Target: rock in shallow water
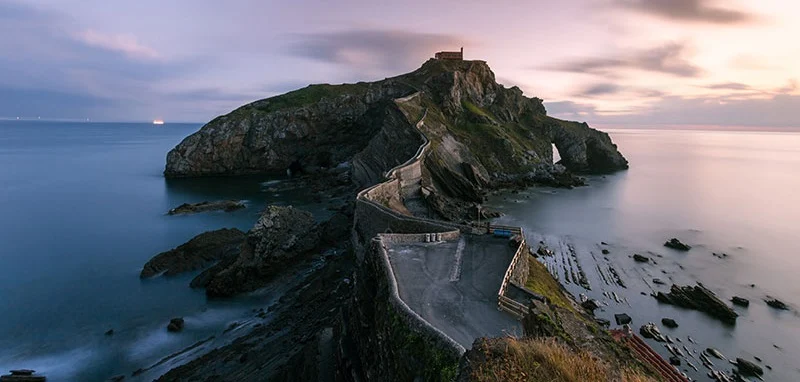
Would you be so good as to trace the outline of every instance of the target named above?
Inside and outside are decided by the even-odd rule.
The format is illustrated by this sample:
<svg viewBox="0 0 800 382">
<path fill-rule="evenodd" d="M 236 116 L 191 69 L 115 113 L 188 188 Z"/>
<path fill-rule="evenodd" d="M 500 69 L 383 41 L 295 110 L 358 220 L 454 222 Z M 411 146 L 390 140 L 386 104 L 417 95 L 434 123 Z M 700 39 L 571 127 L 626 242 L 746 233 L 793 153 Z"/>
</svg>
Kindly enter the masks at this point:
<svg viewBox="0 0 800 382">
<path fill-rule="evenodd" d="M 767 298 L 769 299 L 765 299 L 766 304 L 771 307 L 776 309 L 783 310 L 788 310 L 790 309 L 788 305 L 781 301 L 775 298 Z"/>
<path fill-rule="evenodd" d="M 682 251 L 689 251 L 692 247 L 688 245 L 683 243 L 678 239 L 676 238 L 672 238 L 670 239 L 664 243 L 664 246 L 670 248 Z"/>
<path fill-rule="evenodd" d="M 649 262 L 651 260 L 647 257 L 639 254 L 635 254 L 634 253 L 633 258 L 636 262 L 640 262 L 645 263 Z"/>
<path fill-rule="evenodd" d="M 679 326 L 677 322 L 674 319 L 670 318 L 662 318 L 662 324 L 666 327 L 671 328 L 675 328 Z"/>
<path fill-rule="evenodd" d="M 169 323 L 166 329 L 170 332 L 178 332 L 182 330 L 183 330 L 185 323 L 183 318 L 181 317 L 176 317 L 178 318 L 172 318 Z"/>
<path fill-rule="evenodd" d="M 175 208 L 171 209 L 168 213 L 169 215 L 184 214 L 189 214 L 221 210 L 228 212 L 234 211 L 240 209 L 246 208 L 246 206 L 243 202 L 235 200 L 222 200 L 213 202 L 205 201 L 191 204 L 189 203 L 185 203 Z"/>
<path fill-rule="evenodd" d="M 751 376 L 760 376 L 764 374 L 763 369 L 759 366 L 752 362 L 741 358 L 736 358 L 736 364 L 740 373 L 744 375 Z"/>
<path fill-rule="evenodd" d="M 735 311 L 719 299 L 716 295 L 701 284 L 693 286 L 683 286 L 673 285 L 668 293 L 659 292 L 653 296 L 660 302 L 673 305 L 705 312 L 710 315 L 719 319 L 724 322 L 732 324 L 736 322 L 738 315 Z"/>
<path fill-rule="evenodd" d="M 10 374 L 0 376 L 0 382 L 42 382 L 46 381 L 46 377 L 39 375 L 34 375 L 36 370 L 26 369 L 13 369 L 15 370 L 10 370 Z"/>
<path fill-rule="evenodd" d="M 237 229 L 221 229 L 206 232 L 196 236 L 186 243 L 168 251 L 156 255 L 145 264 L 140 274 L 140 278 L 152 277 L 162 273 L 168 276 L 176 275 L 183 272 L 197 270 L 209 266 L 215 262 L 237 255 L 240 248 L 246 237 L 245 233 Z"/>
<path fill-rule="evenodd" d="M 749 300 L 738 296 L 734 296 L 731 300 L 733 304 L 744 307 L 748 307 L 749 305 Z"/>
<path fill-rule="evenodd" d="M 622 325 L 629 324 L 633 321 L 632 320 L 630 316 L 624 313 L 620 314 L 616 314 L 614 315 L 617 325 Z"/>
</svg>

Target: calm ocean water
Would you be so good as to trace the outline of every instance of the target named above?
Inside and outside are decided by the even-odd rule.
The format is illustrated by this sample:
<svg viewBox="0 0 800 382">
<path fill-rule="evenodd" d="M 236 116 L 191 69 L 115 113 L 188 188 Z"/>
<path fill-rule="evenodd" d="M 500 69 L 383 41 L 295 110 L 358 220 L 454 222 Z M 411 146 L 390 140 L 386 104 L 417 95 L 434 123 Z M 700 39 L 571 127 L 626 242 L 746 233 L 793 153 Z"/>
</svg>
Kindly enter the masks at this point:
<svg viewBox="0 0 800 382">
<path fill-rule="evenodd" d="M 537 189 L 493 198 L 491 204 L 507 213 L 501 221 L 523 225 L 529 235 L 545 241 L 553 247 L 569 244 L 574 246 L 593 286 L 591 292 L 571 283 L 566 287 L 576 295 L 582 293 L 610 304 L 597 314 L 613 321 L 613 313 L 629 313 L 634 319 L 634 328 L 651 321 L 659 324 L 662 317 L 675 318 L 681 326 L 675 330 L 661 329 L 672 337 L 682 337 L 685 345 L 701 350 L 711 346 L 718 348 L 729 358 L 758 356 L 775 369 L 765 377 L 771 381 L 800 381 L 800 316 L 796 313 L 800 306 L 800 195 L 800 132 L 778 132 L 655 130 L 607 130 L 631 164 L 630 170 L 609 176 L 589 178 L 589 186 L 570 190 Z M 735 327 L 726 326 L 700 313 L 658 304 L 652 297 L 640 295 L 641 291 L 667 290 L 672 282 L 683 285 L 700 281 L 725 300 L 736 294 L 751 300 L 749 309 L 735 308 L 740 315 Z M 608 263 L 619 269 L 628 283 L 628 289 L 605 286 L 592 265 L 607 263 L 600 254 L 601 240 L 609 243 Z M 695 247 L 687 254 L 662 247 L 665 240 L 675 236 Z M 776 297 L 792 306 L 795 311 L 783 312 L 767 307 L 763 300 L 768 295 Z M 630 257 L 633 253 L 645 254 L 657 261 L 656 265 L 637 265 Z M 603 295 L 603 291 L 614 291 L 630 303 L 618 303 Z M 698 359 L 689 358 L 702 371 L 689 373 L 700 380 L 708 380 Z M 653 342 L 652 346 L 665 355 L 670 355 L 661 344 Z M 659 286 L 650 282 L 654 278 L 662 278 L 669 285 Z M 724 370 L 733 368 L 724 361 L 717 361 L 717 366 Z M 692 336 L 699 345 L 686 344 L 686 336 Z M 729 254 L 727 258 L 714 257 L 713 252 Z"/>
<path fill-rule="evenodd" d="M 264 178 L 178 180 L 168 181 L 162 177 L 166 153 L 185 136 L 199 129 L 199 125 L 168 124 L 158 127 L 148 124 L 57 123 L 0 121 L 0 306 L 0 371 L 26 367 L 45 373 L 51 381 L 101 381 L 118 374 L 130 375 L 136 369 L 149 366 L 165 356 L 222 331 L 227 325 L 241 318 L 250 307 L 267 305 L 280 294 L 278 290 L 228 301 L 207 301 L 203 292 L 188 288 L 192 276 L 140 280 L 137 273 L 151 256 L 176 246 L 206 230 L 228 227 L 249 230 L 265 203 L 285 203 L 321 209 L 325 206 L 310 206 L 303 192 L 275 196 L 264 191 Z M 164 212 L 182 203 L 226 198 L 248 200 L 249 208 L 231 213 L 220 212 L 187 216 L 167 216 Z M 168 334 L 164 328 L 171 317 L 186 316 L 186 331 L 176 335 Z M 153 380 L 168 364 L 142 376 L 142 380 Z M 112 337 L 103 335 L 109 329 L 116 331 Z"/>
<path fill-rule="evenodd" d="M 161 176 L 166 152 L 199 125 L 179 125 L 0 122 L 0 278 L 0 370 L 28 367 L 45 373 L 51 381 L 98 380 L 121 374 L 152 365 L 162 357 L 222 331 L 254 306 L 266 306 L 281 293 L 277 289 L 228 301 L 207 301 L 202 292 L 187 288 L 192 275 L 139 281 L 140 267 L 154 254 L 172 248 L 205 230 L 227 227 L 250 228 L 265 203 L 288 203 L 309 207 L 321 214 L 324 206 L 310 205 L 304 194 L 275 195 L 264 192 L 263 178 L 179 180 L 167 181 Z M 631 305 L 612 303 L 598 314 L 607 318 L 618 312 L 630 313 L 636 325 L 670 315 L 682 325 L 669 333 L 673 338 L 691 336 L 700 343 L 694 347 L 716 346 L 728 356 L 759 356 L 775 368 L 767 380 L 792 381 L 800 379 L 795 362 L 800 351 L 800 319 L 795 312 L 775 312 L 760 300 L 769 293 L 800 309 L 800 256 L 796 255 L 800 238 L 800 175 L 800 133 L 651 130 L 613 130 L 611 134 L 631 163 L 630 171 L 590 179 L 590 186 L 571 190 L 536 189 L 492 200 L 493 205 L 509 213 L 503 220 L 525 226 L 527 232 L 551 243 L 568 242 L 577 248 L 584 264 L 592 264 L 586 253 L 597 252 L 600 240 L 610 243 L 610 261 L 626 275 L 630 288 L 618 291 Z M 737 309 L 741 315 L 735 328 L 724 326 L 702 314 L 661 305 L 638 293 L 652 287 L 644 281 L 656 276 L 682 284 L 700 281 L 727 299 L 733 294 L 751 298 L 750 309 Z M 230 213 L 166 216 L 165 211 L 181 203 L 226 198 L 249 200 L 250 208 Z M 672 252 L 660 246 L 666 238 L 675 236 L 695 246 L 688 254 Z M 168 334 L 163 327 L 173 316 L 186 316 L 188 329 L 177 335 Z M 634 252 L 658 255 L 658 265 L 648 268 L 634 264 L 628 256 Z M 588 292 L 570 285 L 570 290 L 608 301 L 597 287 Z M 140 378 L 149 381 L 170 366 L 168 362 Z M 727 252 L 730 257 L 718 260 L 711 252 Z M 102 333 L 113 327 L 115 334 L 109 338 Z M 593 286 L 601 283 L 589 271 Z"/>
</svg>

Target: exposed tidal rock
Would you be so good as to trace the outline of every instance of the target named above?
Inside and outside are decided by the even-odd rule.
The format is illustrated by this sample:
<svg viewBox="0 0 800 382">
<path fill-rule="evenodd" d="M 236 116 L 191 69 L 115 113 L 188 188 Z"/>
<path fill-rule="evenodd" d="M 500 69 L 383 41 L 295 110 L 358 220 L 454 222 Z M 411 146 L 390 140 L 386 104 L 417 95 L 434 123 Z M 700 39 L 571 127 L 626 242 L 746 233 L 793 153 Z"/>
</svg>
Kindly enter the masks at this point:
<svg viewBox="0 0 800 382">
<path fill-rule="evenodd" d="M 670 328 L 676 328 L 679 326 L 677 322 L 674 319 L 670 318 L 662 318 L 662 320 L 661 321 L 664 326 Z"/>
<path fill-rule="evenodd" d="M 182 331 L 185 325 L 185 321 L 182 317 L 178 317 L 176 318 L 172 318 L 167 326 L 167 330 L 170 332 L 177 332 Z"/>
<path fill-rule="evenodd" d="M 320 230 L 312 215 L 308 212 L 289 207 L 273 206 L 267 207 L 253 228 L 249 231 L 238 255 L 221 262 L 200 274 L 192 282 L 193 287 L 205 286 L 207 295 L 211 297 L 225 297 L 257 289 L 270 279 L 285 266 L 298 261 L 316 247 L 320 239 Z"/>
<path fill-rule="evenodd" d="M 704 312 L 727 323 L 735 323 L 738 314 L 721 300 L 712 292 L 699 283 L 694 286 L 683 286 L 673 285 L 668 293 L 658 292 L 654 297 L 660 302 Z"/>
<path fill-rule="evenodd" d="M 742 358 L 736 358 L 736 364 L 740 373 L 747 376 L 760 376 L 764 374 L 763 369 L 758 365 L 750 361 L 746 360 Z"/>
<path fill-rule="evenodd" d="M 186 243 L 168 251 L 158 254 L 145 264 L 140 274 L 141 278 L 152 277 L 162 273 L 167 276 L 175 275 L 184 272 L 200 269 L 208 266 L 217 261 L 223 260 L 237 255 L 245 238 L 245 233 L 237 229 L 221 229 L 206 232 L 196 236 Z"/>
<path fill-rule="evenodd" d="M 639 262 L 646 263 L 650 261 L 650 258 L 647 257 L 639 254 L 635 254 L 634 253 L 633 258 L 636 262 Z"/>
<path fill-rule="evenodd" d="M 737 296 L 733 296 L 731 300 L 734 305 L 736 305 L 744 307 L 748 307 L 749 305 L 749 300 L 745 298 Z"/>
<path fill-rule="evenodd" d="M 26 369 L 16 369 L 14 370 L 10 370 L 10 374 L 0 376 L 0 382 L 42 382 L 46 381 L 46 376 L 36 375 L 34 370 Z"/>
<path fill-rule="evenodd" d="M 682 251 L 689 251 L 692 247 L 682 242 L 678 239 L 676 238 L 672 238 L 670 239 L 664 243 L 664 246 L 670 248 Z"/>
<path fill-rule="evenodd" d="M 785 303 L 782 301 L 775 298 L 766 298 L 765 301 L 767 305 L 773 308 L 781 310 L 790 310 L 789 306 Z"/>
<path fill-rule="evenodd" d="M 236 210 L 246 208 L 246 206 L 243 202 L 235 200 L 222 200 L 220 201 L 205 201 L 197 203 L 185 203 L 168 211 L 168 215 L 188 214 L 221 210 L 227 212 L 235 211 Z"/>
<path fill-rule="evenodd" d="M 622 314 L 616 314 L 614 315 L 617 325 L 622 325 L 629 324 L 633 321 L 632 320 L 630 316 L 624 313 L 620 313 Z"/>
</svg>

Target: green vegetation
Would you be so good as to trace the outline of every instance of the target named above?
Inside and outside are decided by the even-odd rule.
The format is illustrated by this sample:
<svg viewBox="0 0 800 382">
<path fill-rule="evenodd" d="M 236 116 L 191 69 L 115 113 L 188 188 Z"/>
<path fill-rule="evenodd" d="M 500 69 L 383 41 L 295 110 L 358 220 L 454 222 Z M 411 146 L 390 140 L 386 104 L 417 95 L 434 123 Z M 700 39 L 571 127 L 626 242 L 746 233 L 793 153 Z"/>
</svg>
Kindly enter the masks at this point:
<svg viewBox="0 0 800 382">
<path fill-rule="evenodd" d="M 466 100 L 462 100 L 462 106 L 469 112 L 482 117 L 487 118 L 491 120 L 494 120 L 490 113 L 471 102 L 465 99 Z"/>
<path fill-rule="evenodd" d="M 611 381 L 634 382 L 656 382 L 652 379 L 632 370 L 615 370 L 586 351 L 575 351 L 554 339 L 531 338 L 519 339 L 509 337 L 495 340 L 489 344 L 484 343 L 482 347 L 477 349 L 485 355 L 485 361 L 475 365 L 469 377 L 469 381 L 495 381 L 528 382 L 537 381 L 560 382 L 606 382 Z"/>
<path fill-rule="evenodd" d="M 359 95 L 365 92 L 368 87 L 368 83 L 360 82 L 361 83 L 336 85 L 324 84 L 320 84 L 310 85 L 306 87 L 250 104 L 249 106 L 263 112 L 267 113 L 287 108 L 298 107 L 315 103 L 324 98 L 334 98 L 346 94 L 355 95 Z"/>
<path fill-rule="evenodd" d="M 529 269 L 528 279 L 525 286 L 529 289 L 547 298 L 551 303 L 576 313 L 574 306 L 569 299 L 564 293 L 560 285 L 547 270 L 545 266 L 531 256 L 528 257 Z"/>
</svg>

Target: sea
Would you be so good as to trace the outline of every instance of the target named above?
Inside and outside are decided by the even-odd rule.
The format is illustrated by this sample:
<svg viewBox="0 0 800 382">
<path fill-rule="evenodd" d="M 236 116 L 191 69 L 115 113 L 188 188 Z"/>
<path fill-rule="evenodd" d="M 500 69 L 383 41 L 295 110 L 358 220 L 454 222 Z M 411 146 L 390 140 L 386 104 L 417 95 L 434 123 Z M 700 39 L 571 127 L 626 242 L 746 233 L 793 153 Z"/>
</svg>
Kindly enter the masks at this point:
<svg viewBox="0 0 800 382">
<path fill-rule="evenodd" d="M 727 359 L 710 358 L 717 370 L 732 371 L 729 361 L 741 357 L 759 364 L 766 372 L 765 381 L 799 381 L 800 373 L 800 257 L 800 129 L 750 131 L 707 126 L 700 128 L 670 127 L 639 129 L 605 128 L 630 163 L 630 169 L 610 175 L 586 177 L 587 186 L 571 189 L 533 188 L 516 194 L 506 193 L 493 196 L 488 205 L 507 214 L 498 222 L 522 226 L 534 249 L 543 244 L 557 255 L 541 259 L 575 297 L 594 298 L 604 305 L 595 314 L 614 323 L 614 313 L 630 314 L 634 332 L 649 321 L 658 324 L 662 333 L 670 336 L 686 357 L 679 368 L 697 381 L 709 381 L 698 354 L 709 346 L 719 350 Z M 668 292 L 672 284 L 693 285 L 700 282 L 729 305 L 732 295 L 750 299 L 749 308 L 735 307 L 739 316 L 735 325 L 726 325 L 702 313 L 660 304 L 651 295 L 659 291 Z M 676 251 L 662 246 L 671 237 L 693 246 L 689 252 Z M 586 274 L 591 290 L 575 283 L 572 273 L 578 263 Z M 764 303 L 766 298 L 777 298 L 791 306 L 791 311 L 775 310 Z M 664 343 L 647 340 L 665 359 L 671 355 Z M 674 329 L 664 328 L 661 318 L 674 318 L 680 326 Z M 615 284 L 609 268 L 614 268 L 624 281 L 626 288 Z M 651 258 L 650 264 L 636 263 L 632 258 L 634 252 Z M 699 371 L 692 369 L 685 360 L 698 367 Z M 663 285 L 652 282 L 659 278 Z"/>
<path fill-rule="evenodd" d="M 188 287 L 194 274 L 139 280 L 140 269 L 152 256 L 175 247 L 208 230 L 230 227 L 245 231 L 252 227 L 266 204 L 292 205 L 307 209 L 324 219 L 327 206 L 317 203 L 303 190 L 275 194 L 274 187 L 281 178 L 257 177 L 183 179 L 167 180 L 162 176 L 167 152 L 185 137 L 200 128 L 200 124 L 90 123 L 0 121 L 0 374 L 12 369 L 29 368 L 47 376 L 49 381 L 102 381 L 121 374 L 127 380 L 151 380 L 209 347 L 219 346 L 247 329 L 244 319 L 253 308 L 267 308 L 288 288 L 302 280 L 302 271 L 257 293 L 226 300 L 207 300 L 203 291 Z M 171 217 L 165 213 L 179 204 L 222 199 L 244 200 L 248 208 L 228 213 L 218 212 Z M 185 331 L 174 335 L 164 329 L 172 317 L 185 317 Z M 163 361 L 165 357 L 197 344 L 202 346 Z M 138 369 L 146 370 L 134 378 L 131 374 Z"/>
<path fill-rule="evenodd" d="M 311 210 L 321 220 L 327 207 L 302 190 L 277 194 L 271 186 L 283 179 L 266 177 L 211 178 L 166 180 L 162 175 L 166 153 L 200 124 L 148 124 L 0 121 L 0 330 L 0 371 L 28 367 L 46 375 L 49 381 L 100 381 L 123 374 L 126 381 L 150 380 L 207 349 L 221 345 L 247 330 L 247 318 L 253 310 L 275 304 L 284 290 L 302 282 L 303 272 L 296 272 L 258 292 L 227 300 L 208 300 L 202 291 L 187 286 L 194 274 L 140 280 L 139 271 L 150 257 L 175 247 L 204 231 L 226 227 L 249 230 L 266 204 L 288 204 Z M 493 196 L 487 205 L 507 213 L 499 221 L 524 227 L 530 242 L 546 245 L 558 253 L 576 253 L 568 261 L 582 264 L 592 289 L 564 283 L 577 298 L 581 293 L 604 303 L 596 315 L 613 320 L 614 313 L 628 313 L 635 327 L 667 317 L 677 320 L 679 328 L 660 330 L 685 344 L 689 352 L 715 346 L 728 358 L 759 358 L 772 367 L 765 378 L 771 381 L 800 381 L 800 318 L 797 312 L 800 307 L 800 196 L 800 131 L 729 131 L 725 129 L 613 129 L 607 130 L 631 164 L 629 170 L 610 175 L 587 177 L 587 186 L 570 190 L 539 188 Z M 700 282 L 726 300 L 735 294 L 751 300 L 749 308 L 735 308 L 740 315 L 735 326 L 725 325 L 701 313 L 659 304 L 649 294 L 669 287 L 672 282 L 682 285 Z M 183 203 L 220 199 L 244 199 L 248 209 L 181 216 L 167 216 L 167 210 Z M 694 247 L 688 252 L 676 252 L 661 245 L 674 236 Z M 186 329 L 179 334 L 168 333 L 165 328 L 172 317 L 185 317 Z M 604 282 L 609 267 L 615 267 L 626 282 L 626 288 Z M 778 297 L 794 309 L 780 312 L 764 304 L 766 296 Z M 701 371 L 687 370 L 697 380 L 708 380 L 696 354 L 688 357 Z M 656 263 L 640 264 L 630 259 L 634 252 L 650 256 Z M 552 258 L 554 273 L 564 282 L 560 256 Z M 733 368 L 726 361 L 713 359 L 721 370 Z M 669 355 L 661 343 L 650 342 L 662 354 Z M 653 285 L 652 278 L 662 278 L 666 285 Z"/>
</svg>

